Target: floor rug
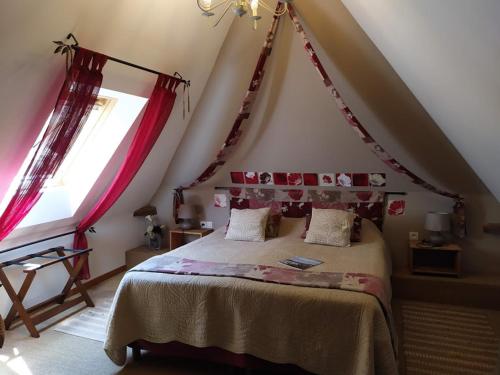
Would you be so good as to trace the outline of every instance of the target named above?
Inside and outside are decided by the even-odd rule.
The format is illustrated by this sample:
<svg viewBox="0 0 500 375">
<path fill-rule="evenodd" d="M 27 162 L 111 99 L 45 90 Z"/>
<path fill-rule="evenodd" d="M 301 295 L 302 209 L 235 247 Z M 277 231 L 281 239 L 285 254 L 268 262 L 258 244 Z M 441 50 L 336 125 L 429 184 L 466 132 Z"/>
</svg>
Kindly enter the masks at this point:
<svg viewBox="0 0 500 375">
<path fill-rule="evenodd" d="M 403 348 L 405 359 L 407 375 L 445 374 L 462 375 L 487 375 L 494 374 L 499 356 L 499 340 L 490 324 L 486 315 L 476 310 L 444 305 L 416 302 L 401 302 L 401 309 L 403 324 Z"/>
<path fill-rule="evenodd" d="M 94 340 L 104 342 L 105 340 L 107 321 L 114 294 L 113 292 L 105 292 L 92 297 L 95 304 L 95 308 L 86 308 L 82 311 L 68 318 L 56 325 L 53 329 L 56 331 Z"/>
</svg>

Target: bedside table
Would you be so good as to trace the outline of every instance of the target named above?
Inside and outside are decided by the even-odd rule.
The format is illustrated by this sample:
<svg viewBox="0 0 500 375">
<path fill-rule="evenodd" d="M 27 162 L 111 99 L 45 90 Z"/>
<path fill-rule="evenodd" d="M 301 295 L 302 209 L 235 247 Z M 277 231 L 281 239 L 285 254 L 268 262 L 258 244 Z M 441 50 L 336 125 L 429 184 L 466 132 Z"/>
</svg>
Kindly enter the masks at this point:
<svg viewBox="0 0 500 375">
<path fill-rule="evenodd" d="M 411 273 L 428 274 L 460 277 L 461 269 L 461 253 L 462 249 L 459 245 L 451 243 L 436 247 L 421 246 L 420 241 L 411 240 L 409 244 L 410 253 L 409 254 L 409 264 Z"/>
<path fill-rule="evenodd" d="M 170 251 L 185 244 L 186 242 L 185 240 L 187 236 L 191 236 L 201 238 L 213 232 L 213 229 L 193 229 L 185 230 L 181 228 L 176 228 L 169 231 L 170 235 Z"/>
<path fill-rule="evenodd" d="M 170 250 L 166 249 L 154 250 L 145 246 L 141 246 L 136 248 L 125 251 L 126 265 L 127 270 L 128 270 L 134 267 L 138 264 L 154 256 L 164 254 Z"/>
</svg>

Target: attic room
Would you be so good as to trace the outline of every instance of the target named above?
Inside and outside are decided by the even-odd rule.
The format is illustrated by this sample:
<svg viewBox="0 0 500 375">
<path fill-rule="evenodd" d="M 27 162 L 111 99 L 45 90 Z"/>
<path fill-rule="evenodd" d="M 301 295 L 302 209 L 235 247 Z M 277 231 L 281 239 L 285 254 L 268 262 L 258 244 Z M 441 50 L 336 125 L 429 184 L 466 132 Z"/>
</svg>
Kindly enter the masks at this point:
<svg viewBox="0 0 500 375">
<path fill-rule="evenodd" d="M 0 375 L 70 374 L 500 374 L 500 154 L 498 150 L 500 109 L 500 3 L 495 0 L 133 0 L 111 1 L 20 0 L 2 3 L 0 18 L 0 114 Z"/>
</svg>

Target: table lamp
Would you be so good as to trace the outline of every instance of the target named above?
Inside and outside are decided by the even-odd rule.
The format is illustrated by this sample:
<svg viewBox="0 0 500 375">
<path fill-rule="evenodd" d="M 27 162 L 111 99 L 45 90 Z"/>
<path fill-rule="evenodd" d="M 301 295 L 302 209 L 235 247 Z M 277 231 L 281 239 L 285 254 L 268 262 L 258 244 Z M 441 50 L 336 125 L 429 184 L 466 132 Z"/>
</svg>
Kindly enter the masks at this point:
<svg viewBox="0 0 500 375">
<path fill-rule="evenodd" d="M 185 230 L 192 229 L 193 227 L 193 220 L 195 216 L 193 206 L 186 204 L 181 204 L 178 211 L 178 218 L 183 220 L 180 224 L 180 227 Z"/>
<path fill-rule="evenodd" d="M 429 233 L 429 242 L 434 246 L 442 246 L 445 242 L 442 232 L 449 231 L 450 227 L 450 217 L 448 213 L 436 212 L 427 212 L 425 220 L 425 228 Z"/>
</svg>

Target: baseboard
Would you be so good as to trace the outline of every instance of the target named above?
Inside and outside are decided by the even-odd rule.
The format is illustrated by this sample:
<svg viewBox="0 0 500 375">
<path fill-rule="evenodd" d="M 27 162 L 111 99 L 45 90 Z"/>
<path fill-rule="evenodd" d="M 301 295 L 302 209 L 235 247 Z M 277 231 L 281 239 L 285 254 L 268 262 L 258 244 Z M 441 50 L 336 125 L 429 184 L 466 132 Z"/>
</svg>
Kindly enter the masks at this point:
<svg viewBox="0 0 500 375">
<path fill-rule="evenodd" d="M 126 265 L 123 265 L 119 267 L 99 276 L 89 280 L 83 283 L 83 286 L 87 289 L 94 287 L 99 284 L 121 273 L 126 271 Z M 70 291 L 69 295 L 73 295 L 77 292 L 75 288 L 74 288 Z"/>
<path fill-rule="evenodd" d="M 488 309 L 500 310 L 500 299 L 496 297 L 500 295 L 500 277 L 492 280 L 491 278 L 478 276 L 467 276 L 460 278 L 453 278 L 433 276 L 417 275 L 410 274 L 409 272 L 397 272 L 392 277 L 392 281 L 393 297 L 399 299 L 406 299 L 465 306 Z"/>
</svg>

